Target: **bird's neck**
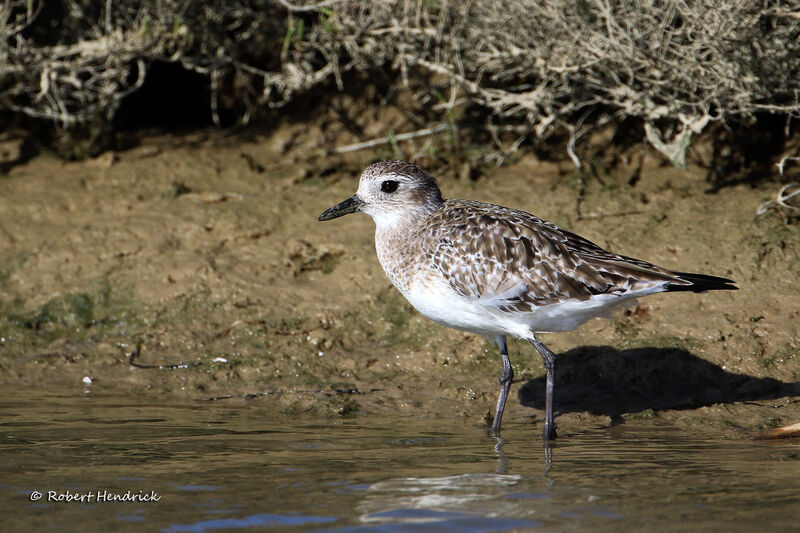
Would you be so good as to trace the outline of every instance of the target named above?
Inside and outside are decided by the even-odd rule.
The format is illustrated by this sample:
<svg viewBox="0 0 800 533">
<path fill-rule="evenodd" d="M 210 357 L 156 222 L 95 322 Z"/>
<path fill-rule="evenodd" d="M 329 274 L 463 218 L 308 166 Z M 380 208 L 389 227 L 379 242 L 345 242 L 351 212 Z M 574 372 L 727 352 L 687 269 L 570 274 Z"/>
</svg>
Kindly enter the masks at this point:
<svg viewBox="0 0 800 533">
<path fill-rule="evenodd" d="M 413 269 L 416 263 L 413 259 L 419 255 L 422 239 L 420 235 L 426 231 L 426 223 L 439 206 L 434 209 L 421 209 L 410 213 L 406 211 L 402 217 L 393 218 L 389 216 L 382 218 L 374 217 L 376 225 L 375 242 L 377 255 L 381 265 L 392 283 L 402 292 L 406 291 L 408 282 L 411 278 L 409 269 Z"/>
<path fill-rule="evenodd" d="M 407 209 L 369 213 L 372 217 L 376 225 L 376 234 L 394 234 L 401 235 L 413 233 L 419 227 L 423 225 L 434 213 L 440 209 L 444 202 L 440 198 L 427 201 L 419 204 L 412 209 Z"/>
</svg>

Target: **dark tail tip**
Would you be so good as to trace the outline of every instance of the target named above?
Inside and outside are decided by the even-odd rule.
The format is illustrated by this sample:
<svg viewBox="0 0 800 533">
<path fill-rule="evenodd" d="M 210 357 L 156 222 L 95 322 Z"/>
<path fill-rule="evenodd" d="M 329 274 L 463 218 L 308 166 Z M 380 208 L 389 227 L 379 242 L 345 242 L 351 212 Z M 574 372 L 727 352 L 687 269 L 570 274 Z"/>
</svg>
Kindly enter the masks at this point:
<svg viewBox="0 0 800 533">
<path fill-rule="evenodd" d="M 730 279 L 702 274 L 678 272 L 672 272 L 676 275 L 683 281 L 689 282 L 691 284 L 670 283 L 667 287 L 667 291 L 680 291 L 703 292 L 713 290 L 739 290 L 734 284 L 737 283 Z"/>
</svg>

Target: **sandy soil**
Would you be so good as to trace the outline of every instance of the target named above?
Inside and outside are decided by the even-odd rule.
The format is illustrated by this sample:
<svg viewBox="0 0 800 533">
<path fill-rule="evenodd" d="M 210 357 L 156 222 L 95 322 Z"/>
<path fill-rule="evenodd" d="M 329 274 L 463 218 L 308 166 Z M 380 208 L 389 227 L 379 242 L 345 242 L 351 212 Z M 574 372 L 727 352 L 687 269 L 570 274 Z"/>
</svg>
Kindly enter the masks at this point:
<svg viewBox="0 0 800 533">
<path fill-rule="evenodd" d="M 356 416 L 360 413 L 462 416 L 481 424 L 496 398 L 500 356 L 482 337 L 440 328 L 415 312 L 388 283 L 374 255 L 371 220 L 364 214 L 318 224 L 321 211 L 354 193 L 359 171 L 377 156 L 363 151 L 346 157 L 320 157 L 313 127 L 285 126 L 269 136 L 246 139 L 218 134 L 147 138 L 138 148 L 74 164 L 42 155 L 0 177 L 0 380 L 2 384 L 118 391 L 133 394 L 265 402 L 287 412 L 320 416 Z M 800 420 L 800 225 L 774 212 L 754 220 L 755 209 L 778 190 L 775 181 L 758 186 L 735 185 L 708 195 L 704 169 L 676 170 L 646 156 L 639 181 L 629 185 L 633 164 L 582 182 L 568 161 L 557 165 L 526 156 L 504 167 L 489 169 L 473 182 L 456 169 L 437 175 L 444 195 L 492 202 L 527 210 L 582 235 L 611 250 L 673 268 L 731 277 L 739 283 L 739 292 L 656 295 L 611 320 L 594 321 L 574 332 L 542 336 L 559 358 L 557 401 L 560 432 L 643 417 L 661 417 L 670 423 L 712 425 L 740 434 Z M 543 387 L 541 362 L 532 347 L 516 340 L 509 346 L 517 375 L 505 424 L 540 423 Z"/>
</svg>

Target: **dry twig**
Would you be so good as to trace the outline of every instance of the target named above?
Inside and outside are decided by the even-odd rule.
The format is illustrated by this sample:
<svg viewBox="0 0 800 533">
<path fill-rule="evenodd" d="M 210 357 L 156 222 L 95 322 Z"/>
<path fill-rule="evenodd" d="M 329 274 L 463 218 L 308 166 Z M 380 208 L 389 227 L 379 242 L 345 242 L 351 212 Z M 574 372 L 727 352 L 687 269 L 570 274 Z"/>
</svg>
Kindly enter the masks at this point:
<svg viewBox="0 0 800 533">
<path fill-rule="evenodd" d="M 800 211 L 800 206 L 794 206 L 787 203 L 787 201 L 796 196 L 800 196 L 800 183 L 792 183 L 783 186 L 778 192 L 776 198 L 763 203 L 760 205 L 756 212 L 756 217 L 763 215 L 772 208 L 780 207 L 792 211 Z"/>
</svg>

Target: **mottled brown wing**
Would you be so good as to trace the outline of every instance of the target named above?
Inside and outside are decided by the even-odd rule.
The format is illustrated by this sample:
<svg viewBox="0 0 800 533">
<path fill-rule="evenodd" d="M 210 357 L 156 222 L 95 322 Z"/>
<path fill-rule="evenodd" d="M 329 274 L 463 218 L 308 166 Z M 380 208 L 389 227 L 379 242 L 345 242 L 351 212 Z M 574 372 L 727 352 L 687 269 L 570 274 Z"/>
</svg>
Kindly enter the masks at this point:
<svg viewBox="0 0 800 533">
<path fill-rule="evenodd" d="M 431 217 L 423 235 L 423 249 L 433 265 L 448 279 L 452 288 L 464 296 L 505 311 L 528 312 L 539 306 L 566 299 L 585 301 L 597 294 L 625 292 L 640 284 L 676 280 L 676 276 L 651 264 L 607 252 L 584 238 L 565 231 L 528 213 L 489 204 L 459 200 L 447 200 L 442 209 Z"/>
</svg>

